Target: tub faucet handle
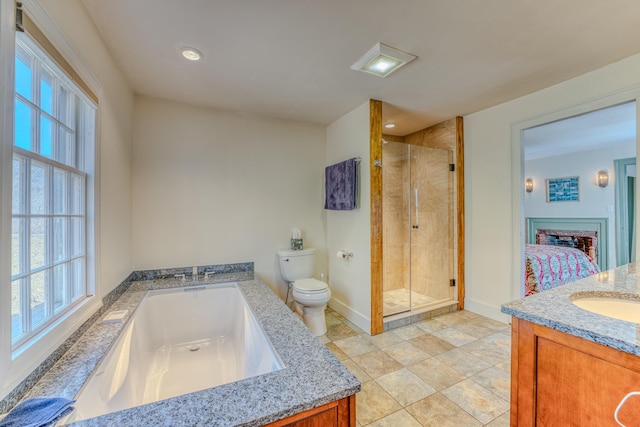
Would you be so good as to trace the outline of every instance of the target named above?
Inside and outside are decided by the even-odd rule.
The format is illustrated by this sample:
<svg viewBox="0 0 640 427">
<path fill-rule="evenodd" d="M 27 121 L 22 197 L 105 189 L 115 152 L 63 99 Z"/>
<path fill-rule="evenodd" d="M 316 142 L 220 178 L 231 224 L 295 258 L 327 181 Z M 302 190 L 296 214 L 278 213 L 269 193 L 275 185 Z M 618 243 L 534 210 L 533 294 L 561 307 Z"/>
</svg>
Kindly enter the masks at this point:
<svg viewBox="0 0 640 427">
<path fill-rule="evenodd" d="M 209 278 L 209 276 L 210 276 L 214 277 L 213 276 L 215 273 L 212 271 L 207 271 L 209 272 L 205 272 L 204 279 L 206 282 Z"/>
<path fill-rule="evenodd" d="M 175 274 L 174 277 L 179 278 L 181 278 L 181 281 L 184 282 L 186 281 L 186 277 L 184 273 L 182 274 Z"/>
</svg>

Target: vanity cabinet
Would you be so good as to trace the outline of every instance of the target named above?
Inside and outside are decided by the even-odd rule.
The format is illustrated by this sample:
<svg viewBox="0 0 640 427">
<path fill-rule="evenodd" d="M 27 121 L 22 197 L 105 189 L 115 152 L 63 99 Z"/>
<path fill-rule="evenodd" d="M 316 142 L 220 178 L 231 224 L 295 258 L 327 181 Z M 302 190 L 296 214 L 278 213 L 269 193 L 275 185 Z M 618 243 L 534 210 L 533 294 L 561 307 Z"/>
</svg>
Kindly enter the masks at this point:
<svg viewBox="0 0 640 427">
<path fill-rule="evenodd" d="M 266 427 L 356 427 L 355 394 L 332 402 L 300 413 L 266 425 Z"/>
<path fill-rule="evenodd" d="M 512 327 L 511 402 L 511 426 L 525 427 L 530 426 L 618 426 L 614 418 L 614 412 L 619 403 L 629 392 L 640 391 L 640 357 L 614 349 L 514 317 Z M 640 426 L 640 396 L 628 399 L 619 414 L 619 419 L 626 427 Z"/>
</svg>

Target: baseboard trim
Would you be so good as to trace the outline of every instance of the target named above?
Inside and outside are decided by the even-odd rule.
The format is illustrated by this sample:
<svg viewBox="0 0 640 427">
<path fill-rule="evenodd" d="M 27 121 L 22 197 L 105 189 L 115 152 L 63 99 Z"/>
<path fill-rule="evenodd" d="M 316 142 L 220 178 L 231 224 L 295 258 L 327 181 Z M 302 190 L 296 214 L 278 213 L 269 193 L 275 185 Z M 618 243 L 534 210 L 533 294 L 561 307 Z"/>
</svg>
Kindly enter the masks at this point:
<svg viewBox="0 0 640 427">
<path fill-rule="evenodd" d="M 341 314 L 343 316 L 348 320 L 363 330 L 368 334 L 372 333 L 371 332 L 370 326 L 370 319 L 338 300 L 334 298 L 331 298 L 328 304 L 330 308 Z"/>
<path fill-rule="evenodd" d="M 468 298 L 465 299 L 465 310 L 505 323 L 511 323 L 511 316 L 505 314 L 501 312 L 499 306 L 490 305 L 479 301 Z"/>
</svg>

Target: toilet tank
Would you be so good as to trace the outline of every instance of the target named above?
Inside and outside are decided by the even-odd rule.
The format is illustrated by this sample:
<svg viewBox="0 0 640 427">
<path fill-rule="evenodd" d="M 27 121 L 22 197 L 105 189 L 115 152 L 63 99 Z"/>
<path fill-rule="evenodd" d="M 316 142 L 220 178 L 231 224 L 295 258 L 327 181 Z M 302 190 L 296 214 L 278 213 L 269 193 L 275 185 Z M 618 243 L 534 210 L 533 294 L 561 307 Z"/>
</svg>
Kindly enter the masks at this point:
<svg viewBox="0 0 640 427">
<path fill-rule="evenodd" d="M 309 249 L 297 250 L 278 250 L 279 262 L 282 276 L 286 281 L 291 282 L 300 279 L 309 278 L 313 277 L 315 266 L 315 258 L 316 248 L 307 248 Z"/>
</svg>

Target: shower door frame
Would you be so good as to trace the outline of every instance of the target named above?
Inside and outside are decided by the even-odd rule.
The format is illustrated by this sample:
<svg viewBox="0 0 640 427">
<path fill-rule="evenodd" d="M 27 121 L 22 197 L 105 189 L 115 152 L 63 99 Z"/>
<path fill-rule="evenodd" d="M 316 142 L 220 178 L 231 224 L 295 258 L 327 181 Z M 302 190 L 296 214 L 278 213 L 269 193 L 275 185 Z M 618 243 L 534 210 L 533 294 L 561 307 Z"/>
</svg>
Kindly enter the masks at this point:
<svg viewBox="0 0 640 427">
<path fill-rule="evenodd" d="M 371 241 L 371 335 L 382 333 L 384 329 L 383 308 L 383 290 L 382 209 L 382 168 L 376 166 L 382 158 L 382 101 L 376 100 L 370 100 L 370 185 Z M 454 268 L 456 272 L 457 300 L 457 310 L 464 309 L 465 286 L 464 281 L 464 156 L 463 117 L 457 117 L 423 130 L 435 138 L 438 134 L 455 132 L 455 214 L 455 242 L 456 264 Z"/>
</svg>

